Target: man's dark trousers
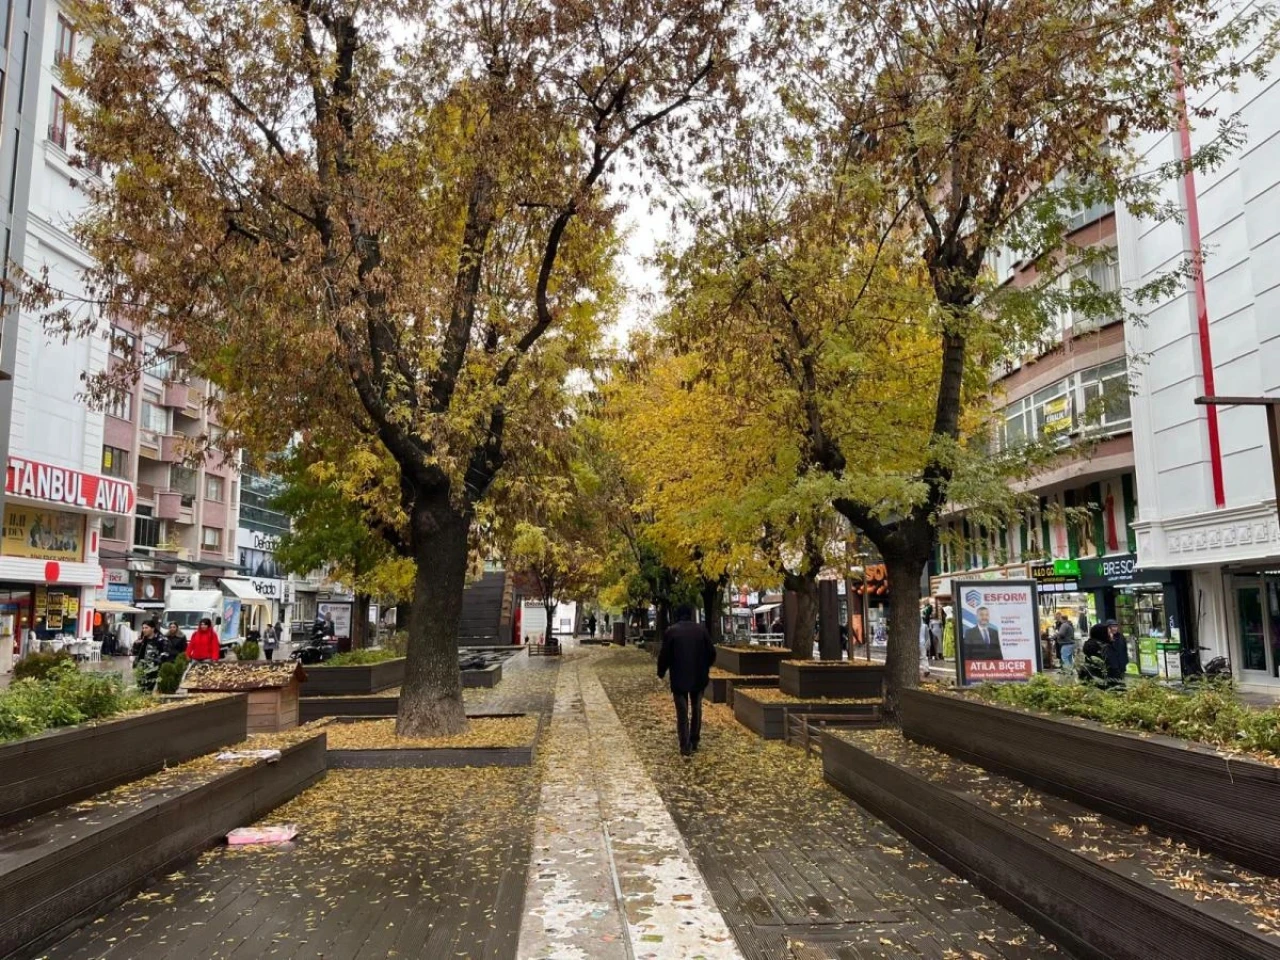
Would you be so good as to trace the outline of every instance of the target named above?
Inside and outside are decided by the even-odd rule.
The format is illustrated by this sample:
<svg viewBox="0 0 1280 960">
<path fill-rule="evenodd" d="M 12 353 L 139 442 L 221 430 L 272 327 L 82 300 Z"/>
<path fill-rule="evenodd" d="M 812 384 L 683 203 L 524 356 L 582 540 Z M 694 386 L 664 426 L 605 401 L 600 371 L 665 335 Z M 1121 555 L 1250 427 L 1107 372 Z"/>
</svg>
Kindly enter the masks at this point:
<svg viewBox="0 0 1280 960">
<path fill-rule="evenodd" d="M 690 692 L 673 692 L 677 721 L 678 736 L 681 750 L 686 753 L 696 749 L 699 743 L 701 727 L 703 688 Z"/>
</svg>

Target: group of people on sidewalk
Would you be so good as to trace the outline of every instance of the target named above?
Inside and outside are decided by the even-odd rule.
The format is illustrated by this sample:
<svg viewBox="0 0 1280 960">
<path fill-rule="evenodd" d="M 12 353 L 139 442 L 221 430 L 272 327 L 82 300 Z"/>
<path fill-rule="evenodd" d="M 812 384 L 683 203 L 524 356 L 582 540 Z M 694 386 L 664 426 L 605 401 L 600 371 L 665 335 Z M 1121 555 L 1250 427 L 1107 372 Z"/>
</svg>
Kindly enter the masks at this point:
<svg viewBox="0 0 1280 960">
<path fill-rule="evenodd" d="M 1081 680 L 1102 681 L 1114 684 L 1123 680 L 1129 663 L 1128 643 L 1121 630 L 1118 621 L 1112 619 L 1090 626 L 1083 648 L 1083 661 L 1077 666 L 1075 655 L 1077 643 L 1076 626 L 1064 612 L 1058 611 L 1055 615 L 1054 627 L 1049 633 L 1046 654 L 1049 666 L 1053 665 L 1054 655 L 1063 668 L 1076 669 Z"/>
</svg>

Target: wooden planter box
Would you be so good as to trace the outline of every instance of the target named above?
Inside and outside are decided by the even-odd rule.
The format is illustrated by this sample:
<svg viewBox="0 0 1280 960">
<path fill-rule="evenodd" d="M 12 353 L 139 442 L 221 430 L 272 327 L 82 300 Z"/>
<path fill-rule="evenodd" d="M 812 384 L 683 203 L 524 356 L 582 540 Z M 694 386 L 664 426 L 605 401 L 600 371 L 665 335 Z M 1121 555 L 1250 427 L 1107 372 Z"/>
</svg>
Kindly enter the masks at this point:
<svg viewBox="0 0 1280 960">
<path fill-rule="evenodd" d="M 75 811 L 55 811 L 28 822 L 0 840 L 0 956 L 37 956 L 40 950 L 111 909 L 142 888 L 150 878 L 171 871 L 220 840 L 233 828 L 248 825 L 323 777 L 325 770 L 325 735 L 320 733 L 283 750 L 280 761 L 235 767 L 184 788 L 181 781 L 139 797 L 136 803 L 115 805 L 99 810 L 90 819 Z M 244 698 L 233 698 L 243 708 Z"/>
<path fill-rule="evenodd" d="M 1132 823 L 1144 824 L 1161 833 L 1179 837 L 1230 860 L 1273 874 L 1280 874 L 1280 767 L 1244 759 L 1226 758 L 1212 750 L 1171 738 L 1124 733 L 1089 721 L 1049 717 L 960 697 L 904 690 L 899 711 L 905 736 Z"/>
<path fill-rule="evenodd" d="M 493 688 L 502 680 L 502 663 L 498 662 L 481 669 L 461 670 L 462 687 L 467 688 Z"/>
<path fill-rule="evenodd" d="M 763 647 L 747 650 L 720 645 L 716 646 L 716 658 L 715 665 L 728 672 L 740 675 L 761 675 L 778 676 L 780 663 L 794 656 L 790 650 Z"/>
<path fill-rule="evenodd" d="M 801 661 L 785 660 L 779 666 L 779 685 L 782 692 L 799 697 L 861 698 L 882 697 L 885 674 L 885 667 L 879 664 L 865 665 L 853 665 L 843 662 Z"/>
<path fill-rule="evenodd" d="M 396 716 L 398 709 L 399 695 L 387 696 L 373 695 L 369 696 L 325 697 L 303 697 L 299 704 L 299 723 L 306 724 L 325 717 L 381 717 Z"/>
<path fill-rule="evenodd" d="M 776 687 L 778 682 L 776 677 L 767 675 L 749 676 L 727 675 L 717 676 L 713 674 L 710 680 L 708 697 L 712 703 L 724 703 L 732 707 L 733 701 L 733 693 L 735 689 L 747 687 Z"/>
<path fill-rule="evenodd" d="M 767 740 L 780 740 L 786 737 L 787 716 L 799 713 L 874 718 L 879 715 L 879 706 L 874 704 L 843 704 L 826 701 L 814 701 L 807 703 L 785 703 L 764 701 L 754 698 L 750 689 L 735 689 L 733 693 L 733 707 L 735 719 Z"/>
<path fill-rule="evenodd" d="M 1126 875 L 1124 863 L 1104 863 L 1074 852 L 1048 837 L 1031 832 L 992 811 L 971 796 L 879 757 L 836 735 L 821 733 L 822 762 L 826 780 L 923 850 L 1009 908 L 1079 960 L 1146 960 L 1163 955 L 1183 960 L 1280 959 L 1280 943 L 1214 914 L 1213 906 L 1158 892 Z"/>
<path fill-rule="evenodd" d="M 50 731 L 28 738 L 0 745 L 0 826 L 5 826 L 83 799 L 126 782 L 244 739 L 247 728 L 247 700 L 243 696 L 229 695 L 151 711 L 124 718 Z"/>
<path fill-rule="evenodd" d="M 301 693 L 302 697 L 371 694 L 402 685 L 404 681 L 406 658 L 398 658 L 368 665 L 327 667 L 319 664 L 307 667 L 307 678 L 303 685 Z"/>
<path fill-rule="evenodd" d="M 327 752 L 327 764 L 330 769 L 365 769 L 510 766 L 528 766 L 533 763 L 537 743 L 545 722 L 541 719 L 529 743 L 516 746 L 488 747 L 442 747 L 391 749 L 334 749 Z M 498 716 L 493 713 L 471 717 Z M 508 714 L 508 716 L 523 716 L 523 714 Z"/>
</svg>

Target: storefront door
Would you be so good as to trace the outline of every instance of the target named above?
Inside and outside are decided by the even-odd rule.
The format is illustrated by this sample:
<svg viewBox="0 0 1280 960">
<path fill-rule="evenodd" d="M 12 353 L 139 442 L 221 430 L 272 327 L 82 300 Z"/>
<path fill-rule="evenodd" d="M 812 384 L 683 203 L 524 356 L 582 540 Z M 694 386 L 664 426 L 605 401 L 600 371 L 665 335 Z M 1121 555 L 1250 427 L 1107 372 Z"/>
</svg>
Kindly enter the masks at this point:
<svg viewBox="0 0 1280 960">
<path fill-rule="evenodd" d="M 1236 578 L 1234 582 L 1234 610 L 1238 643 L 1238 654 L 1240 677 L 1244 682 L 1280 684 L 1280 578 L 1273 576 Z"/>
</svg>

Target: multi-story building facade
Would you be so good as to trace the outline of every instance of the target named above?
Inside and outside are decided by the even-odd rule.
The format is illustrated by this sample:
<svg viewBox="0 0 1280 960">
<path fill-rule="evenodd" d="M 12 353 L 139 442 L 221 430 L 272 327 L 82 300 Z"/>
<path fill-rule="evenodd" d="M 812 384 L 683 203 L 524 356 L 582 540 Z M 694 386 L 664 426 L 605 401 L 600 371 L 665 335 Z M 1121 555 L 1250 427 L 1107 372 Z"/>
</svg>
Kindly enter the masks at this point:
<svg viewBox="0 0 1280 960">
<path fill-rule="evenodd" d="M 99 555 L 102 525 L 128 523 L 135 504 L 135 487 L 127 477 L 104 477 L 100 470 L 104 437 L 104 415 L 81 402 L 81 372 L 100 372 L 108 361 L 106 337 L 64 340 L 46 334 L 39 316 L 7 307 L 0 357 L 6 379 L 0 409 L 7 477 L 0 559 L 0 636 L 16 640 L 0 644 L 5 653 L 60 634 L 86 635 L 103 576 Z M 56 4 L 35 0 L 27 4 L 7 4 L 3 28 L 7 71 L 0 80 L 6 197 L 4 226 L 7 254 L 33 275 L 47 269 L 52 280 L 72 297 L 81 293 L 79 274 L 90 261 L 68 231 L 71 221 L 86 203 L 84 183 L 95 174 L 73 160 L 76 149 L 57 70 L 59 62 L 75 55 L 81 38 Z"/>
<path fill-rule="evenodd" d="M 105 523 L 102 532 L 102 558 L 107 571 L 109 598 L 131 597 L 131 604 L 146 610 L 162 610 L 167 591 L 176 588 L 218 588 L 220 578 L 239 571 L 236 545 L 239 487 L 235 458 L 216 451 L 196 456 L 206 442 L 220 438 L 215 406 L 209 403 L 209 385 L 201 381 L 177 382 L 164 344 L 123 324 L 112 327 L 109 338 L 112 363 L 139 362 L 143 372 L 131 391 L 116 397 L 106 410 L 100 470 L 136 483 L 137 507 L 133 520 Z"/>
<path fill-rule="evenodd" d="M 1151 223 L 1120 210 L 1117 230 L 1125 285 L 1148 282 L 1204 251 L 1203 284 L 1192 280 L 1151 309 L 1146 324 L 1125 331 L 1135 370 L 1133 430 L 1138 485 L 1137 554 L 1143 566 L 1174 568 L 1189 581 L 1188 646 L 1205 656 L 1226 655 L 1239 682 L 1256 691 L 1280 692 L 1280 525 L 1265 413 L 1257 407 L 1211 408 L 1194 402 L 1205 394 L 1280 398 L 1280 275 L 1274 267 L 1280 254 L 1280 89 L 1274 69 L 1266 79 L 1242 77 L 1237 90 L 1188 94 L 1192 104 L 1207 103 L 1221 115 L 1239 114 L 1247 135 L 1245 144 L 1215 170 L 1185 176 L 1168 191 L 1184 211 L 1180 222 Z M 1153 164 L 1180 160 L 1216 133 L 1213 123 L 1204 130 L 1174 131 L 1144 144 Z"/>
<path fill-rule="evenodd" d="M 1002 409 L 994 442 L 1006 447 L 1028 440 L 1090 441 L 1087 457 L 1071 456 L 1035 477 L 1028 489 L 1037 505 L 1016 525 L 999 529 L 976 528 L 961 511 L 948 519 L 935 558 L 929 592 L 939 598 L 951 597 L 950 581 L 955 578 L 1036 579 L 1042 626 L 1048 626 L 1055 612 L 1065 612 L 1079 628 L 1110 618 L 1118 619 L 1127 636 L 1177 639 L 1182 599 L 1179 578 L 1172 570 L 1138 562 L 1135 524 L 1139 513 L 1124 317 L 1119 314 L 1110 318 L 1062 312 L 1045 336 L 1006 359 L 992 376 L 991 391 Z M 1116 217 L 1109 205 L 1077 210 L 1069 220 L 1071 244 L 1105 252 L 1079 268 L 1100 291 L 1115 292 L 1120 286 L 1119 266 L 1115 255 Z M 1017 285 L 1033 281 L 1033 269 L 1006 250 L 992 257 L 990 265 L 1002 282 Z"/>
</svg>

